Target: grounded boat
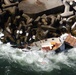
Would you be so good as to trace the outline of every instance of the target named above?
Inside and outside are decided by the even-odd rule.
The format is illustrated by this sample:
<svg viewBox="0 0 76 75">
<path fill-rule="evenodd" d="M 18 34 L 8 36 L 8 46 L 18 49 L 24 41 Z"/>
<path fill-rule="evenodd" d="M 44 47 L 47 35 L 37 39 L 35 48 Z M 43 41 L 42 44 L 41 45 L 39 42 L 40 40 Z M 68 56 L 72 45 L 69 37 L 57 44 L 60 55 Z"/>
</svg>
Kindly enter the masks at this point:
<svg viewBox="0 0 76 75">
<path fill-rule="evenodd" d="M 37 42 L 34 42 L 33 45 L 38 47 L 42 50 L 49 51 L 58 49 L 62 44 L 59 39 L 60 38 L 48 38 L 50 39 L 41 40 Z"/>
<path fill-rule="evenodd" d="M 27 50 L 25 48 L 29 49 L 28 50 L 28 51 L 34 46 L 39 48 L 39 51 L 42 50 L 46 52 L 51 51 L 55 51 L 57 53 L 64 52 L 62 51 L 67 51 L 72 48 L 76 47 L 76 37 L 75 37 L 70 34 L 65 33 L 65 34 L 62 35 L 62 36 L 55 38 L 50 38 L 42 40 L 35 42 L 32 43 L 28 45 L 29 44 L 27 44 L 20 46 L 16 47 L 18 46 L 13 46 L 11 47 L 21 48 L 23 49 L 21 50 L 26 52 Z"/>
</svg>

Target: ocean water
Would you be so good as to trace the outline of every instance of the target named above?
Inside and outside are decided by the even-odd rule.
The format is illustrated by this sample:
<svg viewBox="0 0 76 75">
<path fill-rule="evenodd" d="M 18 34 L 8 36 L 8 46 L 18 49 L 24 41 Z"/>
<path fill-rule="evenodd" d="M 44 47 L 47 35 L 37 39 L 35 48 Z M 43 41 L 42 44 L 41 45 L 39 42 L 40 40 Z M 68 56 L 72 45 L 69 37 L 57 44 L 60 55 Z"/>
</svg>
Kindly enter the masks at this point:
<svg viewBox="0 0 76 75">
<path fill-rule="evenodd" d="M 71 48 L 73 49 L 68 50 L 68 52 L 64 53 L 64 52 L 57 54 L 56 54 L 53 52 L 52 51 L 50 52 L 39 51 L 37 47 L 31 47 L 33 48 L 29 51 L 25 49 L 23 49 L 27 51 L 26 52 L 21 50 L 21 49 L 16 48 L 12 48 L 10 44 L 8 43 L 9 44 L 4 44 L 0 42 L 0 75 L 76 75 L 76 48 Z"/>
</svg>

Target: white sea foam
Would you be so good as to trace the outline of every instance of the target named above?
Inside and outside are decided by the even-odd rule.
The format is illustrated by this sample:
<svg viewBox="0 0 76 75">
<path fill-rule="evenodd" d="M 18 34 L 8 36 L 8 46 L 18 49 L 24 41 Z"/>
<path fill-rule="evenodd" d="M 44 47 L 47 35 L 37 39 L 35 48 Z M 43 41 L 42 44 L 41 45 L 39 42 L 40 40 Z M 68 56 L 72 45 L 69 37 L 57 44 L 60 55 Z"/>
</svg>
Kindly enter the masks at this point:
<svg viewBox="0 0 76 75">
<path fill-rule="evenodd" d="M 21 65 L 26 67 L 27 66 L 31 66 L 29 67 L 36 71 L 52 71 L 54 69 L 59 69 L 62 67 L 58 64 L 60 63 L 61 64 L 68 65 L 66 66 L 71 67 L 75 66 L 75 64 L 74 63 L 69 61 L 69 59 L 76 60 L 76 48 L 74 48 L 68 51 L 70 52 L 66 53 L 62 53 L 64 52 L 57 54 L 52 53 L 54 52 L 47 52 L 47 53 L 42 51 L 38 51 L 37 48 L 34 47 L 33 50 L 27 52 L 23 52 L 21 49 L 15 48 L 10 47 L 10 46 L 9 42 L 8 44 L 0 44 L 0 57 L 2 57 L 10 61 L 11 63 L 12 61 L 17 63 Z"/>
<path fill-rule="evenodd" d="M 30 69 L 32 69 L 36 71 L 51 71 L 55 69 L 56 69 L 60 70 L 61 68 L 61 66 L 62 64 L 67 66 L 68 67 L 75 67 L 76 65 L 75 66 L 76 60 L 76 48 L 70 49 L 67 53 L 61 52 L 63 53 L 56 54 L 52 51 L 48 52 L 45 52 L 41 50 L 38 49 L 40 48 L 34 47 L 33 46 L 31 50 L 27 50 L 26 48 L 24 49 L 12 48 L 10 43 L 4 44 L 1 42 L 0 45 L 0 58 L 3 58 L 8 60 L 8 61 L 17 63 L 24 67 L 29 66 L 30 66 Z"/>
</svg>

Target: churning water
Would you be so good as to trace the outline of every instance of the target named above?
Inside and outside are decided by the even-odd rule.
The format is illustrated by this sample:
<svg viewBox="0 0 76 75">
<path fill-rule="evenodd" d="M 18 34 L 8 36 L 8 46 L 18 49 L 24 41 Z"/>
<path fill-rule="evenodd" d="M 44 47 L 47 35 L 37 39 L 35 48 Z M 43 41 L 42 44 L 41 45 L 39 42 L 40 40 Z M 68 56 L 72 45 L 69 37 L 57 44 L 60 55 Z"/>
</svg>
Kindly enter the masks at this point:
<svg viewBox="0 0 76 75">
<path fill-rule="evenodd" d="M 64 53 L 64 52 L 57 54 L 55 54 L 55 53 L 51 51 L 49 52 L 39 51 L 37 47 L 32 47 L 32 49 L 30 50 L 25 49 L 24 48 L 22 52 L 22 49 L 14 48 L 13 49 L 9 43 L 5 44 L 4 45 L 1 41 L 0 43 L 0 75 L 62 75 L 60 74 L 65 75 L 76 75 L 76 48 L 71 48 L 73 49 L 68 50 L 68 52 Z M 25 53 L 24 49 L 25 50 L 27 51 Z"/>
</svg>

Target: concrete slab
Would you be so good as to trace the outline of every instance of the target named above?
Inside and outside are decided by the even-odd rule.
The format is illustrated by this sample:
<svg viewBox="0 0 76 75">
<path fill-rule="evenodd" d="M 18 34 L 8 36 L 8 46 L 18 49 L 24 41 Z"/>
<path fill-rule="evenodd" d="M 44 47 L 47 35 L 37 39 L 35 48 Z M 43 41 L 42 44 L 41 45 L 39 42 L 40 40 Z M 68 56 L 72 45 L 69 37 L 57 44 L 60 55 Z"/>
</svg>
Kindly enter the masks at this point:
<svg viewBox="0 0 76 75">
<path fill-rule="evenodd" d="M 26 0 L 22 1 L 19 5 L 19 9 L 21 10 L 24 10 L 25 13 L 33 14 L 37 13 L 51 9 L 59 6 L 63 5 L 61 0 Z"/>
</svg>

